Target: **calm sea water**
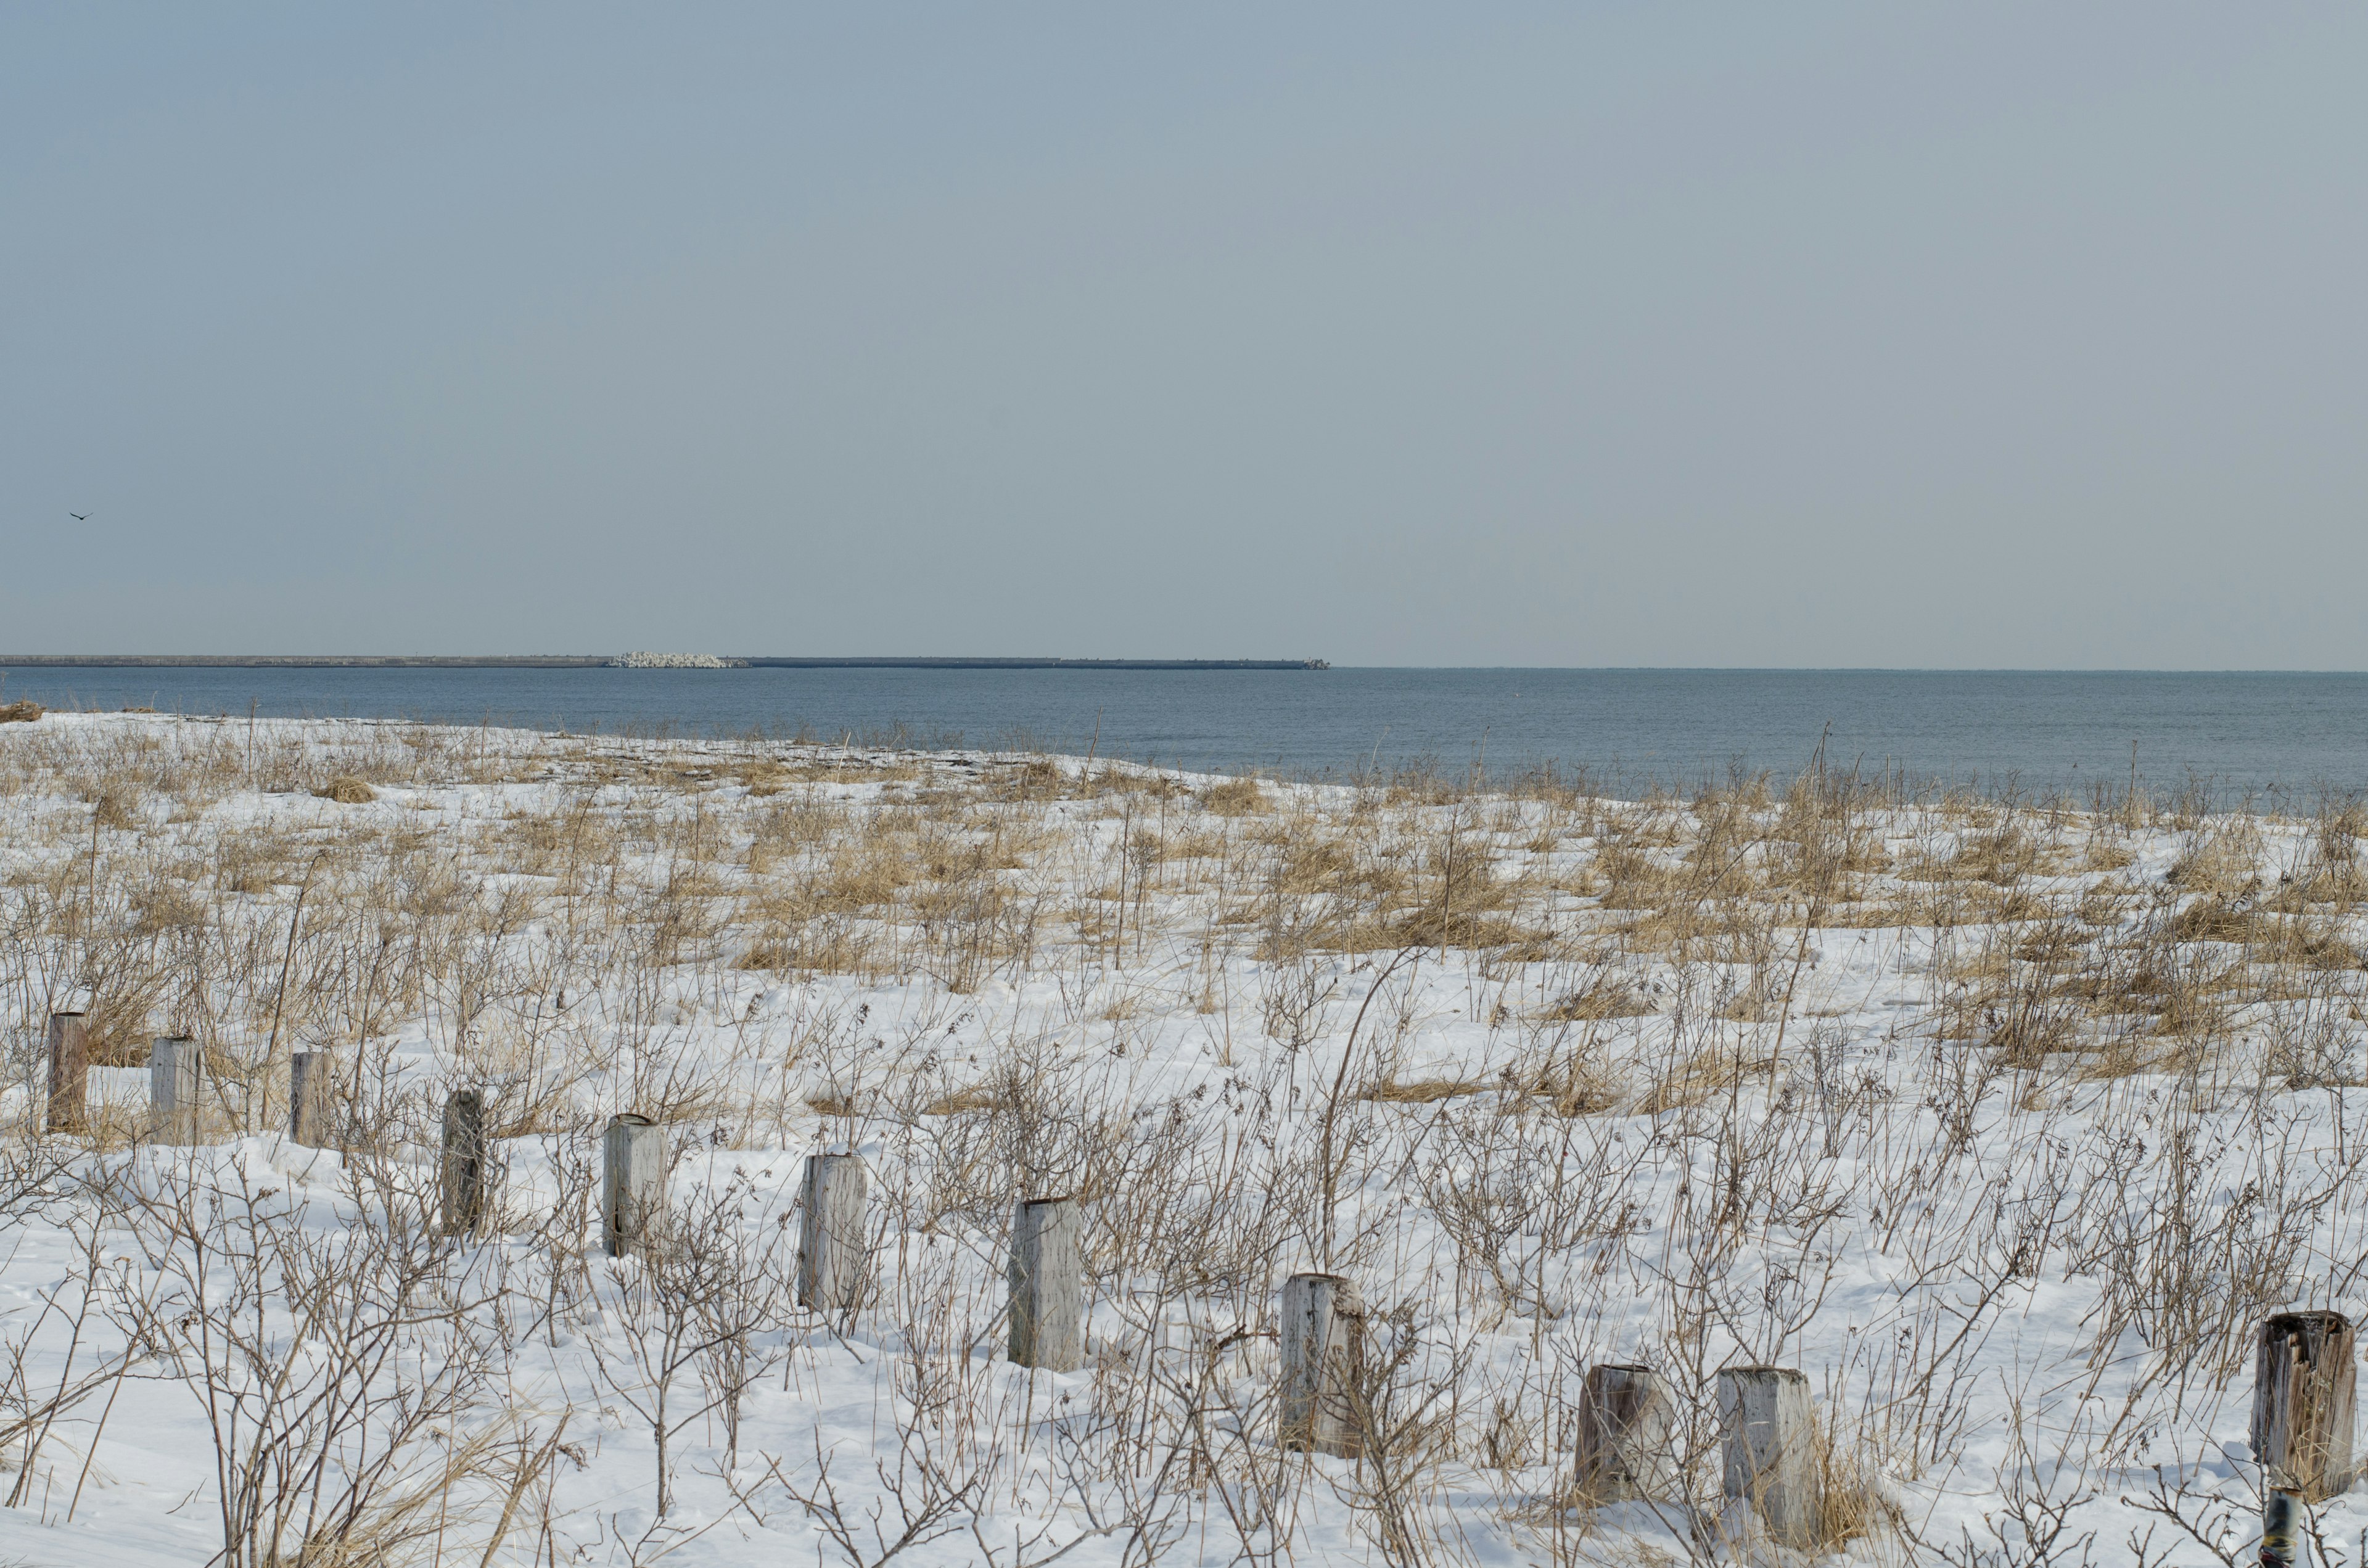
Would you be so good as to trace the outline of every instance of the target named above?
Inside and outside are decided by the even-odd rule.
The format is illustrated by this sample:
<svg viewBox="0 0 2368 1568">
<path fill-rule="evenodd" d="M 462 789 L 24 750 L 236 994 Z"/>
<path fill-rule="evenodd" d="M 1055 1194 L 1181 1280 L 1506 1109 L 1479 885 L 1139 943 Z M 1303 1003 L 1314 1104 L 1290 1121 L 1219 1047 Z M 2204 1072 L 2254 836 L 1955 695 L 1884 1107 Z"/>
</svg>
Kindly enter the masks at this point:
<svg viewBox="0 0 2368 1568">
<path fill-rule="evenodd" d="M 2123 785 L 2133 766 L 2157 790 L 2209 779 L 2220 791 L 2368 789 L 2368 674 L 1441 669 L 1339 668 L 1327 671 L 1147 672 L 1061 670 L 750 669 L 722 671 L 42 668 L 8 673 L 0 699 L 30 697 L 50 705 L 245 714 L 403 717 L 563 729 L 744 734 L 753 730 L 835 737 L 901 730 L 914 742 L 1016 743 L 1214 769 L 1261 767 L 1317 774 L 1430 761 L 1459 771 L 1479 759 L 1496 775 L 1551 763 L 1629 782 L 1687 782 L 1736 767 L 1788 773 L 1803 766 L 1830 725 L 1829 759 L 1987 788 L 2087 790 L 2097 779 Z"/>
</svg>

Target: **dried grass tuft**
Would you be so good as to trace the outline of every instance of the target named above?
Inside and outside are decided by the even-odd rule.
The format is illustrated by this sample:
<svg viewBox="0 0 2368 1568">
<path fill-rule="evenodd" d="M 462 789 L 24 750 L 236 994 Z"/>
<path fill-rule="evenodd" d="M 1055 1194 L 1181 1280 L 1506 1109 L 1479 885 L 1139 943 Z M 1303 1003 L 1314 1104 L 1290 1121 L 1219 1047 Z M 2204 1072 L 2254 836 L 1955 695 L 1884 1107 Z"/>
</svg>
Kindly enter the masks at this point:
<svg viewBox="0 0 2368 1568">
<path fill-rule="evenodd" d="M 1392 1104 L 1429 1104 L 1454 1097 L 1481 1094 L 1503 1087 L 1502 1084 L 1486 1080 L 1472 1080 L 1450 1078 L 1430 1078 L 1406 1082 L 1387 1081 L 1366 1089 L 1360 1097 L 1369 1101 Z"/>
<path fill-rule="evenodd" d="M 1221 815 L 1235 816 L 1264 812 L 1270 802 L 1257 779 L 1243 778 L 1230 779 L 1210 786 L 1201 793 L 1201 801 L 1205 809 Z"/>
<path fill-rule="evenodd" d="M 140 820 L 136 810 L 137 795 L 131 788 L 110 782 L 98 790 L 92 799 L 95 821 L 100 827 L 111 829 L 129 829 L 137 826 Z"/>
</svg>

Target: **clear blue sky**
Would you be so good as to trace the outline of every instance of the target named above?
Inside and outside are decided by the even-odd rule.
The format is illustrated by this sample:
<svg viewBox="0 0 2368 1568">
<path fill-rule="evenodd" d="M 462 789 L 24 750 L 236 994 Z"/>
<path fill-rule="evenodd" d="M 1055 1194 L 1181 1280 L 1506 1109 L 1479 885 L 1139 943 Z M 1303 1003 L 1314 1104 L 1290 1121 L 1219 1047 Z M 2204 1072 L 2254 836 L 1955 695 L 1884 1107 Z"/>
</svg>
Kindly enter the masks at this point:
<svg viewBox="0 0 2368 1568">
<path fill-rule="evenodd" d="M 0 651 L 927 653 L 1330 657 L 1340 663 L 2364 667 L 2368 557 L 2368 12 L 2355 6 L 6 6 L 0 34 Z"/>
</svg>

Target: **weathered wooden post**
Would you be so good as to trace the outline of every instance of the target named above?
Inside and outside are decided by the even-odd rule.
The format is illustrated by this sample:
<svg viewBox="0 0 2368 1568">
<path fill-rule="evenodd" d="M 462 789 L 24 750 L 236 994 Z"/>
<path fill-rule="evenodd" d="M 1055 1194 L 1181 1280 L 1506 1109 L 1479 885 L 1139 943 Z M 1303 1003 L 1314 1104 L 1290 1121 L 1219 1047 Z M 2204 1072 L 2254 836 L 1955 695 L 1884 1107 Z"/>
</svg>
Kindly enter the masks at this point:
<svg viewBox="0 0 2368 1568">
<path fill-rule="evenodd" d="M 868 1179 L 861 1158 L 853 1154 L 814 1154 L 805 1159 L 803 1187 L 803 1217 L 796 1275 L 796 1300 L 802 1308 L 850 1314 L 859 1307 L 869 1276 L 866 1244 Z"/>
<path fill-rule="evenodd" d="M 1677 1496 L 1677 1474 L 1673 1437 L 1674 1407 L 1660 1379 L 1648 1367 L 1624 1364 L 1600 1364 L 1589 1369 L 1583 1384 L 1577 1436 L 1577 1482 L 1583 1496 L 1597 1504 L 1635 1499 L 1671 1500 Z"/>
<path fill-rule="evenodd" d="M 292 1142 L 314 1148 L 331 1147 L 333 1141 L 331 1134 L 333 1108 L 333 1058 L 326 1051 L 295 1051 L 290 1057 L 290 1092 L 288 1136 Z"/>
<path fill-rule="evenodd" d="M 88 1038 L 86 1015 L 76 1011 L 50 1014 L 47 1035 L 48 1091 L 44 1126 L 51 1132 L 82 1131 L 87 1128 L 87 1089 Z"/>
<path fill-rule="evenodd" d="M 622 1113 L 611 1119 L 604 1132 L 602 1221 L 604 1245 L 610 1257 L 642 1253 L 647 1245 L 650 1229 L 664 1219 L 667 1169 L 666 1130 L 641 1114 Z"/>
<path fill-rule="evenodd" d="M 484 1221 L 487 1211 L 488 1180 L 484 1098 L 481 1089 L 463 1088 L 450 1094 L 443 1112 L 441 1187 L 444 1232 L 449 1235 L 472 1234 Z"/>
<path fill-rule="evenodd" d="M 1353 1282 L 1342 1276 L 1304 1272 L 1287 1278 L 1282 1291 L 1281 1331 L 1281 1365 L 1279 1388 L 1280 1445 L 1289 1450 L 1308 1450 L 1354 1459 L 1362 1453 L 1362 1430 L 1354 1403 L 1355 1381 L 1362 1369 L 1364 1317 L 1360 1296 Z"/>
<path fill-rule="evenodd" d="M 1823 1503 L 1815 1439 L 1815 1410 L 1806 1378 L 1797 1369 L 1747 1366 L 1720 1371 L 1716 1388 L 1724 1432 L 1724 1493 L 1727 1498 L 1748 1500 L 1776 1544 L 1804 1551 L 1815 1548 Z"/>
<path fill-rule="evenodd" d="M 2292 1487 L 2273 1484 L 2263 1493 L 2263 1523 L 2258 1560 L 2262 1568 L 2300 1568 L 2305 1560 L 2297 1522 L 2305 1513 L 2300 1490 Z"/>
<path fill-rule="evenodd" d="M 1008 1263 L 1009 1358 L 1016 1364 L 1054 1371 L 1072 1371 L 1084 1365 L 1082 1221 L 1078 1204 L 1070 1197 L 1024 1200 L 1018 1207 Z"/>
<path fill-rule="evenodd" d="M 2322 1502 L 2346 1490 L 2352 1481 L 2356 1369 L 2355 1330 L 2345 1315 L 2329 1310 L 2272 1314 L 2262 1322 L 2258 1337 L 2250 1444 L 2269 1484 L 2297 1490 L 2307 1502 Z"/>
<path fill-rule="evenodd" d="M 181 1037 L 160 1037 L 153 1040 L 150 1060 L 150 1085 L 153 1134 L 158 1142 L 177 1144 L 196 1143 L 199 1137 L 202 1051 L 196 1040 Z"/>
</svg>

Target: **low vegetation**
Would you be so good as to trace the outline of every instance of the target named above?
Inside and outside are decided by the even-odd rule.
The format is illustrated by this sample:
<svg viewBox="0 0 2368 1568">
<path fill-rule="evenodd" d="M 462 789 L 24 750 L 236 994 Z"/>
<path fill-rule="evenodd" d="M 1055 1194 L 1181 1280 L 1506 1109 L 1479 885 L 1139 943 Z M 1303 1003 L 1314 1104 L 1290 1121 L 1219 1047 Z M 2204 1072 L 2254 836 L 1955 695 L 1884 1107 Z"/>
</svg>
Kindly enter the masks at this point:
<svg viewBox="0 0 2368 1568">
<path fill-rule="evenodd" d="M 1849 1560 L 1961 1564 L 2231 1562 L 2256 1504 L 2242 1450 L 2254 1325 L 2275 1308 L 2356 1301 L 2368 1260 L 2368 1146 L 2346 1114 L 2363 1080 L 2361 800 L 1949 793 L 1831 763 L 1615 801 L 1582 777 L 1479 780 L 1426 767 L 1334 781 L 1217 779 L 1076 758 L 363 724 L 51 714 L 0 733 L 1 1272 L 0 1486 L 39 1522 L 192 1545 L 231 1564 L 817 1560 L 840 1562 L 1661 1562 L 1726 1554 L 1714 1382 L 1724 1365 L 1797 1366 L 1818 1398 L 1823 1551 Z M 1282 1452 L 1273 1439 L 1278 1289 L 1310 1268 L 1354 1278 L 1367 1310 L 1356 1460 Z M 1001 1358 L 1002 1254 L 1016 1200 L 1062 1193 L 1087 1205 L 1087 1367 L 1032 1375 Z M 1667 1498 L 1598 1507 L 1575 1479 L 1577 1388 L 1595 1362 L 1651 1365 L 1676 1397 Z M 825 1318 L 791 1304 L 801 1156 L 827 1150 L 866 1157 L 876 1275 L 859 1312 Z M 625 1109 L 674 1130 L 665 1236 L 640 1260 L 599 1256 L 599 1128 Z M 490 1225 L 453 1239 L 438 1223 L 439 1117 L 453 1089 L 484 1093 L 499 1185 Z M 48 1016 L 85 1013 L 98 1069 L 86 1133 L 44 1133 Z M 145 1114 L 150 1040 L 200 1041 L 207 1086 L 195 1145 L 164 1142 Z M 331 1053 L 337 1148 L 283 1139 L 294 1051 Z M 2341 1498 L 2312 1516 L 2331 1564 L 2361 1525 Z"/>
</svg>

